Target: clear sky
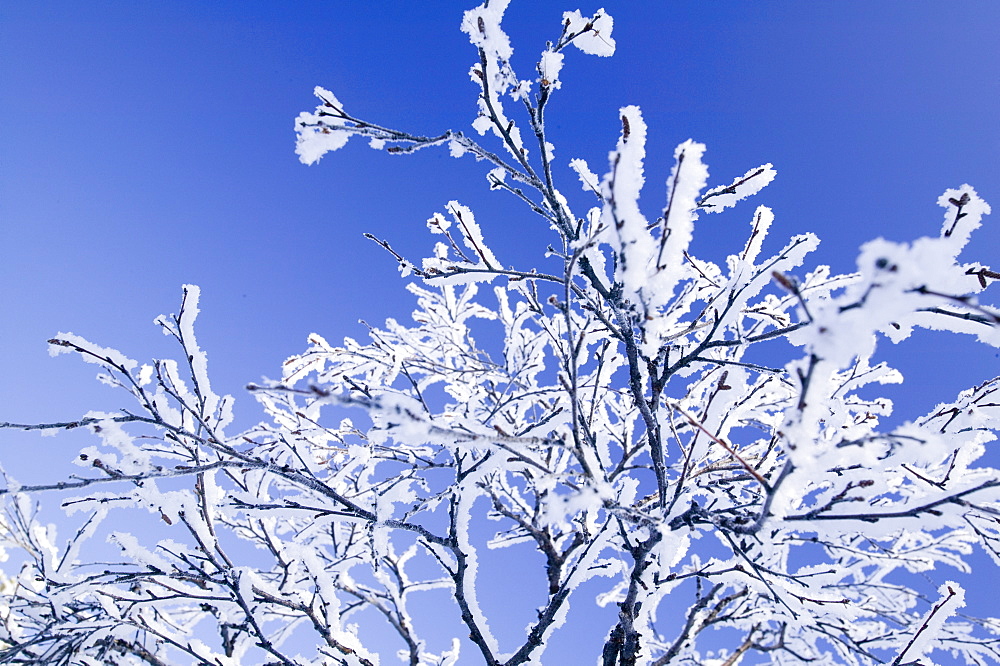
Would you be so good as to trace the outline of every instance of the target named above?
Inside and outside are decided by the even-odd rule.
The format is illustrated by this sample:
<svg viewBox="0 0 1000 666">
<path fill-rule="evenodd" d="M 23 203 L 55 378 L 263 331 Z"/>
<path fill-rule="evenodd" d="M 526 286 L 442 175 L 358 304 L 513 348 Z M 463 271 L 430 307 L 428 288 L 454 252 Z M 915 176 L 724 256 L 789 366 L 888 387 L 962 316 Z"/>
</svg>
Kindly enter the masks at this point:
<svg viewBox="0 0 1000 666">
<path fill-rule="evenodd" d="M 9 0 L 0 11 L 0 422 L 74 419 L 89 409 L 116 410 L 125 399 L 93 382 L 94 368 L 68 356 L 49 359 L 45 339 L 67 330 L 142 360 L 174 353 L 151 323 L 156 314 L 177 311 L 183 282 L 199 284 L 203 292 L 199 342 L 208 352 L 216 389 L 237 394 L 238 424 L 249 425 L 260 414 L 241 389 L 248 382 L 279 375 L 281 360 L 303 348 L 312 330 L 332 340 L 365 334 L 358 321 L 406 317 L 412 306 L 391 258 L 360 235 L 371 231 L 417 260 L 433 245 L 423 222 L 452 198 L 472 206 L 500 260 L 526 267 L 541 262 L 547 236 L 542 224 L 499 193 L 486 191 L 484 167 L 433 149 L 405 159 L 369 150 L 360 139 L 308 168 L 294 156 L 293 118 L 315 107 L 314 85 L 330 88 L 354 115 L 419 134 L 467 128 L 475 116 L 475 88 L 467 76 L 476 54 L 457 26 L 474 0 L 351 2 Z M 619 133 L 618 107 L 638 103 L 650 128 L 644 200 L 648 217 L 660 212 L 674 146 L 688 137 L 706 143 L 711 185 L 723 184 L 761 163 L 773 162 L 779 176 L 755 201 L 775 209 L 771 250 L 795 233 L 814 230 L 824 242 L 813 261 L 850 271 L 860 243 L 879 236 L 900 241 L 938 232 L 943 212 L 934 202 L 945 189 L 969 182 L 996 210 L 962 256 L 1000 266 L 1000 3 L 995 0 L 896 0 L 817 2 L 794 0 L 603 0 L 614 20 L 618 54 L 609 60 L 568 52 L 560 90 L 548 112 L 565 194 L 582 198 L 565 163 L 581 156 L 601 175 Z M 927 333 L 906 348 L 885 350 L 908 379 L 895 395 L 908 418 L 999 372 L 997 351 Z M 513 0 L 505 21 L 520 78 L 528 78 L 546 39 L 558 37 L 562 11 L 580 8 L 587 15 L 601 6 L 550 0 Z M 0 431 L 0 460 L 25 481 L 45 478 L 45 461 L 71 458 L 74 440 Z M 699 222 L 695 250 L 717 259 L 742 247 L 750 220 L 744 207 Z"/>
</svg>

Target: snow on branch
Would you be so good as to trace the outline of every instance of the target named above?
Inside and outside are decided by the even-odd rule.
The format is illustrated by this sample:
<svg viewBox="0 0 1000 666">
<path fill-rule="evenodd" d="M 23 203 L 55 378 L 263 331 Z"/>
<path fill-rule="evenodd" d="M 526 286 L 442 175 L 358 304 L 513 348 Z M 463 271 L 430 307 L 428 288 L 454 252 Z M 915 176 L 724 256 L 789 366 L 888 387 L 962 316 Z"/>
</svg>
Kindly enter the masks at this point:
<svg viewBox="0 0 1000 666">
<path fill-rule="evenodd" d="M 313 114 L 302 112 L 296 120 L 296 127 L 299 135 L 295 151 L 304 164 L 314 164 L 327 152 L 337 150 L 344 146 L 352 134 L 350 130 L 349 119 L 344 110 L 343 106 L 333 93 L 318 86 L 314 90 L 314 95 L 322 101 Z"/>
<path fill-rule="evenodd" d="M 605 57 L 613 56 L 617 44 L 611 35 L 614 23 L 614 19 L 601 8 L 591 17 L 585 19 L 578 10 L 563 13 L 564 25 L 563 36 L 559 43 L 571 43 L 585 53 Z"/>
<path fill-rule="evenodd" d="M 737 202 L 755 194 L 772 182 L 776 174 L 772 164 L 768 163 L 749 171 L 729 185 L 714 188 L 705 193 L 698 202 L 698 207 L 709 212 L 720 212 L 726 208 L 735 206 Z"/>
<path fill-rule="evenodd" d="M 548 663 L 553 644 L 571 642 L 576 654 L 606 666 L 762 663 L 917 664 L 946 652 L 971 664 L 1000 662 L 1000 620 L 959 615 L 965 591 L 939 573 L 947 566 L 969 572 L 974 547 L 1000 561 L 1000 473 L 985 455 L 1000 429 L 1000 378 L 962 367 L 973 387 L 889 428 L 894 406 L 881 389 L 906 378 L 878 356 L 885 339 L 902 345 L 917 326 L 971 336 L 1000 347 L 1000 310 L 984 301 L 1000 273 L 960 255 L 991 209 L 968 184 L 944 192 L 941 233 L 929 213 L 925 236 L 905 244 L 876 239 L 860 248 L 856 272 L 837 276 L 826 266 L 803 268 L 819 241 L 810 232 L 774 241 L 776 208 L 740 205 L 775 178 L 771 163 L 709 190 L 704 145 L 690 139 L 677 146 L 663 204 L 648 217 L 640 197 L 646 178 L 647 127 L 639 107 L 626 104 L 610 122 L 621 130 L 603 178 L 579 158 L 560 165 L 545 125 L 546 100 L 564 85 L 569 44 L 598 57 L 614 53 L 611 16 L 566 11 L 529 82 L 513 73 L 511 41 L 500 26 L 509 0 L 490 1 L 465 13 L 461 28 L 474 46 L 478 139 L 453 130 L 425 136 L 358 119 L 330 92 L 318 87 L 319 107 L 296 118 L 297 154 L 310 165 L 357 134 L 391 155 L 437 146 L 478 158 L 491 188 L 513 197 L 528 215 L 501 221 L 509 235 L 535 224 L 553 234 L 535 266 L 502 265 L 487 242 L 496 219 L 452 200 L 424 222 L 435 245 L 430 258 L 414 263 L 387 241 L 370 235 L 398 265 L 416 305 L 409 320 L 364 325 L 350 337 L 310 334 L 304 351 L 285 360 L 278 379 L 247 386 L 263 419 L 239 434 L 230 433 L 233 399 L 213 392 L 205 350 L 196 341 L 199 289 L 185 284 L 179 313 L 155 320 L 175 346 L 176 357 L 139 362 L 66 332 L 49 341 L 53 355 L 71 351 L 102 367 L 101 381 L 124 390 L 130 401 L 45 423 L 0 423 L 8 430 L 85 430 L 96 438 L 75 456 L 76 474 L 30 485 L 3 476 L 0 548 L 19 563 L 0 576 L 0 662 L 28 664 L 381 664 L 513 666 Z M 741 217 L 745 238 L 712 238 L 729 255 L 722 266 L 694 255 L 695 222 L 702 211 Z M 36 502 L 57 501 L 77 522 L 63 540 L 39 520 Z M 578 627 L 604 621 L 603 636 L 583 636 Z M 519 612 L 513 628 L 497 607 Z"/>
</svg>

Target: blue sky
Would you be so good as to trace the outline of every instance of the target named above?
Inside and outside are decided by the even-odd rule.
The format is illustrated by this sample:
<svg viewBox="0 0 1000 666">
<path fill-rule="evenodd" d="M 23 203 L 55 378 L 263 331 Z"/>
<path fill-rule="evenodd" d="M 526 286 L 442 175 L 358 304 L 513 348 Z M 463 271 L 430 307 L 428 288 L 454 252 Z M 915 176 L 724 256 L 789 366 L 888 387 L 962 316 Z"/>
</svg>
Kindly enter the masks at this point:
<svg viewBox="0 0 1000 666">
<path fill-rule="evenodd" d="M 500 260 L 525 267 L 540 263 L 547 242 L 545 226 L 485 184 L 485 167 L 439 150 L 402 158 L 368 150 L 360 140 L 306 168 L 294 156 L 293 120 L 299 112 L 314 109 L 313 86 L 331 88 L 352 113 L 388 126 L 429 134 L 468 128 L 475 115 L 475 88 L 466 74 L 476 55 L 457 26 L 473 0 L 419 2 L 132 2 L 41 0 L 0 4 L 0 421 L 50 421 L 76 418 L 89 409 L 117 410 L 124 399 L 93 381 L 94 369 L 68 356 L 49 359 L 45 339 L 68 330 L 142 360 L 174 353 L 151 323 L 156 315 L 177 310 L 182 283 L 197 283 L 203 290 L 199 342 L 208 352 L 216 390 L 238 394 L 239 424 L 248 425 L 260 415 L 241 387 L 270 375 L 316 331 L 332 340 L 364 334 L 358 319 L 405 318 L 412 306 L 391 258 L 360 235 L 371 231 L 415 259 L 433 245 L 423 222 L 453 198 L 473 207 Z M 942 211 L 934 202 L 945 189 L 969 182 L 996 208 L 963 257 L 1000 265 L 1000 3 L 993 0 L 839 2 L 604 0 L 603 5 L 615 19 L 616 56 L 607 60 L 570 52 L 548 118 L 565 193 L 585 202 L 565 164 L 583 156 L 600 175 L 619 132 L 618 107 L 638 103 L 650 128 L 644 200 L 648 216 L 660 211 L 674 146 L 689 137 L 705 143 L 713 186 L 773 161 L 778 179 L 756 198 L 776 211 L 771 248 L 800 231 L 815 231 L 824 242 L 813 261 L 850 271 L 860 243 L 879 236 L 900 241 L 938 232 Z M 896 397 L 909 416 L 1000 371 L 996 351 L 927 333 L 905 348 L 885 350 L 908 378 Z M 521 78 L 528 78 L 546 39 L 557 37 L 562 11 L 579 8 L 587 15 L 602 6 L 514 0 L 505 20 Z M 31 434 L 0 432 L 0 461 L 26 481 L 47 476 L 39 460 L 65 460 L 74 454 L 72 436 L 41 440 Z M 700 222 L 695 250 L 716 259 L 742 246 L 748 227 L 746 208 Z"/>
</svg>

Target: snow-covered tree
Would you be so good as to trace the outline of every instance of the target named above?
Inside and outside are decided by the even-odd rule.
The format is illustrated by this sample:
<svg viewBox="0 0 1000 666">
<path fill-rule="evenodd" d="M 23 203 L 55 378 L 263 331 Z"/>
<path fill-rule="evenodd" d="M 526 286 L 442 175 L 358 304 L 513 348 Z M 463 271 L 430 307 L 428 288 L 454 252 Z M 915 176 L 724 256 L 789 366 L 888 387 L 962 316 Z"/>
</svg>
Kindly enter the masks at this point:
<svg viewBox="0 0 1000 666">
<path fill-rule="evenodd" d="M 562 183 L 544 118 L 569 50 L 610 57 L 615 48 L 611 15 L 569 12 L 528 79 L 518 78 L 501 21 L 508 1 L 494 0 L 465 13 L 462 27 L 478 54 L 469 74 L 479 93 L 473 134 L 415 135 L 354 116 L 333 93 L 317 87 L 318 108 L 297 118 L 298 155 L 309 164 L 356 136 L 391 154 L 437 147 L 486 170 L 488 184 L 525 204 L 523 225 L 546 224 L 553 239 L 540 266 L 512 266 L 493 253 L 471 209 L 454 200 L 426 221 L 436 241 L 430 257 L 415 262 L 372 236 L 397 262 L 417 305 L 410 323 L 393 321 L 336 345 L 313 333 L 306 351 L 285 361 L 280 381 L 248 386 L 267 418 L 246 432 L 229 433 L 234 399 L 214 393 L 195 333 L 199 289 L 186 285 L 179 312 L 156 321 L 180 348 L 180 359 L 141 363 L 68 332 L 49 340 L 52 353 L 73 352 L 102 368 L 98 379 L 132 394 L 133 408 L 90 413 L 70 422 L 3 426 L 47 431 L 86 427 L 98 438 L 78 455 L 79 475 L 31 487 L 7 477 L 0 529 L 7 554 L 23 566 L 0 580 L 0 663 L 39 664 L 483 664 L 546 664 L 546 646 L 597 607 L 613 609 L 600 653 L 579 655 L 579 662 L 602 664 L 928 664 L 931 653 L 976 665 L 1000 661 L 1000 620 L 963 616 L 964 592 L 941 568 L 964 570 L 975 547 L 1000 562 L 1000 473 L 981 461 L 1000 424 L 1000 378 L 989 380 L 892 429 L 879 428 L 893 406 L 876 389 L 903 377 L 876 357 L 878 344 L 901 343 L 918 327 L 975 335 L 983 343 L 1000 347 L 1000 312 L 977 298 L 1000 274 L 958 255 L 990 209 L 967 184 L 943 193 L 941 232 L 904 245 L 876 239 L 862 248 L 853 274 L 801 268 L 818 241 L 811 233 L 793 237 L 774 255 L 761 252 L 774 213 L 741 205 L 776 177 L 769 163 L 711 187 L 702 144 L 688 140 L 676 148 L 664 203 L 642 211 L 646 125 L 637 106 L 620 109 L 621 134 L 607 166 L 568 161 L 580 182 Z M 537 569 L 536 589 L 508 601 L 538 605 L 530 623 L 513 642 L 499 639 L 480 600 L 481 582 L 505 572 L 486 569 L 486 549 L 506 549 Z M 736 207 L 750 234 L 721 265 L 691 256 L 690 247 L 698 218 Z M 65 543 L 37 519 L 35 503 L 59 493 L 64 507 L 85 516 Z M 798 351 L 782 367 L 769 349 L 781 337 Z"/>
</svg>

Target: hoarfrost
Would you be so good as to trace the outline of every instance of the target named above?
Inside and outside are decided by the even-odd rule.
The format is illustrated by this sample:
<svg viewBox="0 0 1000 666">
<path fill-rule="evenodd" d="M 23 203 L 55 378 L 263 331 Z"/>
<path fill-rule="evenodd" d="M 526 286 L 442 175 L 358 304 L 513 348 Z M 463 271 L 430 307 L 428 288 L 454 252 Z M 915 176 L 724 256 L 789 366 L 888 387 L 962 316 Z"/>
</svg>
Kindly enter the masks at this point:
<svg viewBox="0 0 1000 666">
<path fill-rule="evenodd" d="M 720 212 L 726 208 L 735 206 L 738 201 L 756 194 L 773 180 L 777 173 L 769 163 L 745 173 L 742 177 L 736 178 L 731 185 L 714 188 L 705 193 L 699 203 L 699 207 L 709 212 Z"/>
<path fill-rule="evenodd" d="M 539 64 L 539 72 L 541 85 L 555 89 L 560 88 L 559 74 L 563 65 L 564 54 L 550 49 L 543 52 Z"/>
<path fill-rule="evenodd" d="M 59 332 L 53 339 L 49 340 L 48 353 L 53 357 L 62 354 L 73 352 L 79 353 L 84 361 L 97 364 L 114 366 L 130 372 L 139 364 L 115 349 L 100 347 L 75 334 Z"/>
<path fill-rule="evenodd" d="M 180 313 L 156 319 L 179 355 L 142 364 L 69 333 L 50 341 L 52 354 L 73 351 L 102 367 L 101 380 L 128 393 L 133 406 L 58 423 L 2 426 L 42 430 L 87 429 L 101 440 L 80 450 L 75 476 L 43 486 L 6 481 L 7 511 L 0 519 L 0 555 L 18 548 L 25 565 L 16 577 L 1 579 L 0 658 L 28 663 L 269 663 L 370 665 L 395 652 L 410 664 L 457 664 L 462 635 L 486 664 L 543 664 L 550 640 L 575 620 L 569 609 L 616 603 L 598 658 L 606 666 L 637 663 L 738 663 L 741 659 L 846 664 L 913 663 L 938 650 L 975 664 L 1000 661 L 1000 622 L 957 615 L 965 593 L 951 581 L 941 586 L 936 603 L 924 582 L 946 566 L 966 572 L 975 546 L 1000 563 L 1000 474 L 983 460 L 1000 427 L 1000 378 L 987 379 L 894 428 L 883 424 L 895 407 L 878 389 L 904 377 L 878 357 L 880 338 L 902 344 L 916 327 L 963 333 L 1000 347 L 1000 310 L 979 300 L 1000 273 L 958 257 L 990 209 L 968 185 L 945 191 L 941 232 L 905 244 L 876 239 L 860 248 L 855 274 L 801 268 L 819 241 L 811 233 L 771 242 L 775 211 L 763 204 L 744 213 L 746 242 L 712 239 L 727 258 L 722 265 L 692 255 L 697 215 L 735 207 L 775 178 L 769 163 L 709 191 L 703 145 L 689 139 L 676 148 L 661 217 L 647 218 L 639 201 L 645 177 L 647 127 L 637 106 L 620 109 L 621 134 L 602 179 L 580 158 L 569 162 L 592 204 L 585 212 L 564 191 L 542 108 L 561 85 L 568 44 L 600 56 L 614 52 L 611 16 L 566 12 L 561 33 L 540 55 L 537 89 L 514 74 L 502 0 L 467 11 L 461 25 L 478 53 L 469 75 L 478 87 L 477 137 L 451 131 L 425 137 L 351 117 L 333 93 L 317 87 L 320 106 L 297 119 L 298 155 L 308 164 L 360 134 L 371 148 L 404 155 L 432 145 L 485 162 L 489 187 L 509 193 L 555 235 L 540 266 L 501 265 L 471 209 L 454 201 L 428 219 L 432 255 L 417 263 L 371 236 L 397 263 L 416 304 L 410 321 L 389 319 L 337 344 L 317 334 L 281 366 L 281 379 L 248 386 L 267 418 L 236 436 L 226 434 L 234 401 L 212 391 L 205 352 L 195 338 L 199 289 L 185 284 Z M 544 563 L 530 623 L 502 647 L 482 581 L 505 574 L 481 548 L 506 548 L 503 567 L 527 547 Z M 64 506 L 82 523 L 62 547 L 36 514 L 31 493 L 71 490 Z M 111 535 L 121 554 L 109 565 L 85 548 L 112 516 L 141 510 L 144 531 Z M 457 637 L 429 651 L 421 615 L 433 612 L 440 629 Z M 365 647 L 358 624 L 381 621 L 396 640 Z M 714 628 L 737 641 L 731 650 L 703 651 Z M 311 632 L 317 648 L 309 655 L 289 653 Z M 791 343 L 790 359 L 773 361 L 776 340 Z M 514 111 L 540 151 L 525 150 Z M 423 594 L 435 590 L 451 596 L 450 611 Z M 515 220 L 505 220 L 504 233 L 522 233 Z"/>
<path fill-rule="evenodd" d="M 614 22 L 613 18 L 601 8 L 591 18 L 584 18 L 578 10 L 563 13 L 564 27 L 564 33 L 570 35 L 576 35 L 572 40 L 573 45 L 585 53 L 605 57 L 613 56 L 616 44 L 611 35 Z"/>
<path fill-rule="evenodd" d="M 314 90 L 314 95 L 322 101 L 313 113 L 302 112 L 296 119 L 295 128 L 298 136 L 295 151 L 302 163 L 309 165 L 315 164 L 327 152 L 338 150 L 346 144 L 351 134 L 343 122 L 344 114 L 343 106 L 331 92 L 318 86 Z"/>
</svg>

